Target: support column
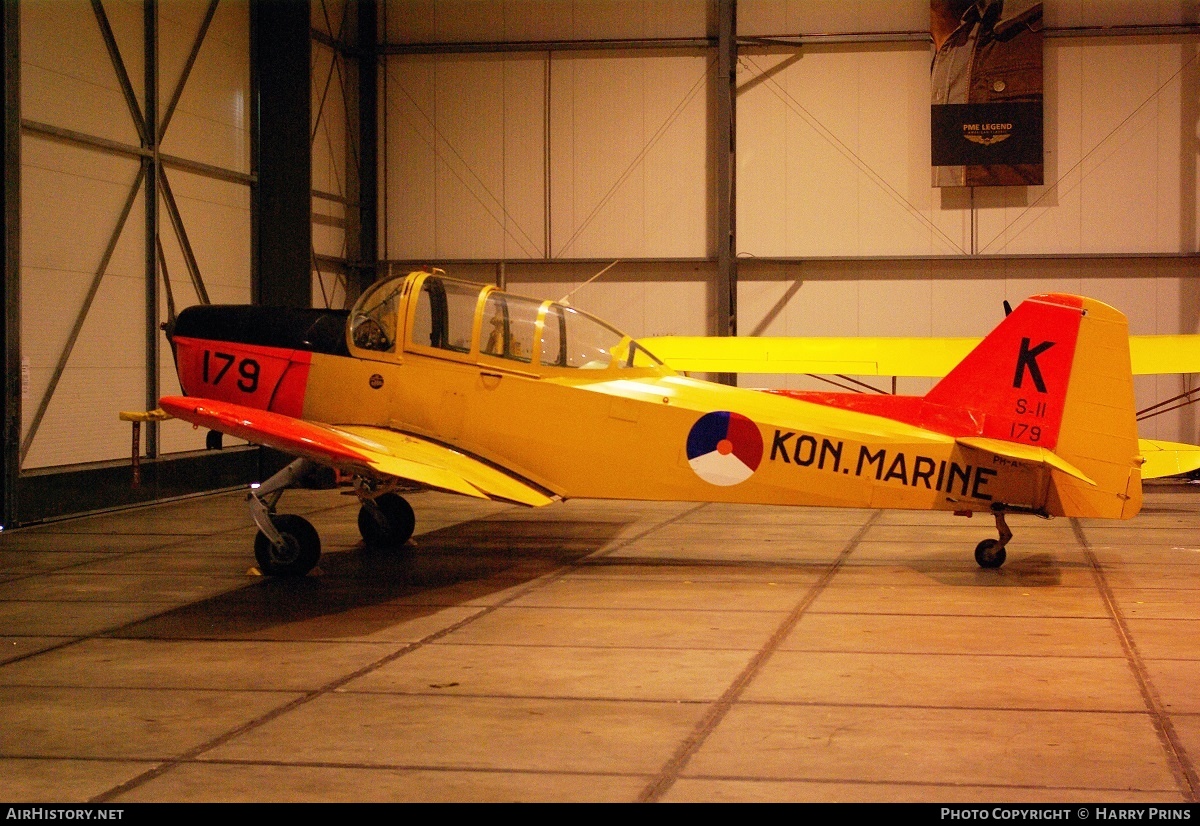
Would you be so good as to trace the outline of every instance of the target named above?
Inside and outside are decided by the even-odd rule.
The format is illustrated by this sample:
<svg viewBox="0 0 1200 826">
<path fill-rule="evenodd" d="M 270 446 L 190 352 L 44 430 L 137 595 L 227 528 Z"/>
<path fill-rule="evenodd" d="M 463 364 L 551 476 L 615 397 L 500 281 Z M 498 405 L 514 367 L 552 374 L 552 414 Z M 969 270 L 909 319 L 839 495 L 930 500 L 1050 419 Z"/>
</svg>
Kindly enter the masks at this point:
<svg viewBox="0 0 1200 826">
<path fill-rule="evenodd" d="M 144 113 L 146 137 L 143 148 L 151 150 L 152 154 L 142 160 L 145 170 L 145 266 L 146 288 L 146 387 L 145 410 L 154 410 L 158 404 L 159 339 L 158 318 L 159 291 L 157 251 L 158 245 L 158 202 L 160 166 L 158 156 L 158 142 L 159 128 L 157 112 L 158 94 L 157 88 L 158 72 L 157 58 L 158 6 L 157 0 L 144 0 Z M 158 423 L 148 420 L 145 433 L 146 453 L 150 459 L 158 456 Z"/>
<path fill-rule="evenodd" d="M 310 85 L 311 41 L 309 0 L 252 0 L 251 47 L 256 106 L 255 167 L 257 182 L 254 197 L 253 241 L 255 251 L 253 296 L 256 303 L 271 306 L 308 307 L 312 305 L 311 156 L 311 96 Z"/>
<path fill-rule="evenodd" d="M 360 293 L 375 280 L 378 257 L 378 159 L 377 126 L 378 28 L 379 0 L 358 0 L 358 135 L 359 139 L 358 168 L 358 243 L 352 273 L 358 283 L 351 285 Z"/>
<path fill-rule="evenodd" d="M 20 270 L 19 247 L 20 223 L 20 190 L 19 18 L 16 0 L 2 0 L 2 14 L 3 70 L 4 85 L 3 104 L 4 152 L 2 245 L 4 272 L 0 287 L 4 312 L 3 323 L 0 327 L 0 350 L 3 354 L 5 375 L 0 387 L 0 407 L 3 411 L 3 461 L 0 467 L 0 525 L 7 526 L 14 524 L 17 514 L 17 488 L 20 464 L 19 459 L 22 375 L 20 353 Z"/>
<path fill-rule="evenodd" d="M 717 115 L 715 148 L 716 154 L 717 267 L 716 301 L 717 323 L 715 332 L 719 336 L 737 335 L 736 194 L 736 69 L 737 63 L 736 0 L 719 0 L 718 6 Z M 722 373 L 715 376 L 716 380 L 728 385 L 736 385 L 736 374 Z"/>
</svg>

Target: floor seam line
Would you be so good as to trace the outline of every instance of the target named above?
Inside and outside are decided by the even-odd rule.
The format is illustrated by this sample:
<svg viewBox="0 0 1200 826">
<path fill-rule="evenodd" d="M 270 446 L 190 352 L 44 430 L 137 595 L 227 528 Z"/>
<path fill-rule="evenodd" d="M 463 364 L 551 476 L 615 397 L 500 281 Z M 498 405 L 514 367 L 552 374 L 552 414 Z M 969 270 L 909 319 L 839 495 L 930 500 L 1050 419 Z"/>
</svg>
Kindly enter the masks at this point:
<svg viewBox="0 0 1200 826">
<path fill-rule="evenodd" d="M 1145 663 L 1130 633 L 1124 615 L 1120 610 L 1108 581 L 1078 518 L 1073 516 L 1070 520 L 1077 541 L 1083 550 L 1092 570 L 1092 574 L 1102 600 L 1117 631 L 1118 638 L 1135 679 L 1153 725 L 1166 753 L 1171 771 L 1181 786 L 1180 791 L 1189 802 L 1200 802 L 1200 783 L 1195 770 L 1187 759 L 1185 750 L 1170 718 L 1162 703 L 1145 667 Z"/>
<path fill-rule="evenodd" d="M 727 714 L 765 664 L 795 627 L 811 605 L 821 594 L 849 556 L 880 517 L 881 511 L 875 510 L 843 549 L 796 605 L 763 646 L 699 722 L 654 779 L 638 795 L 638 802 L 657 802 L 675 784 L 683 770 Z"/>
</svg>

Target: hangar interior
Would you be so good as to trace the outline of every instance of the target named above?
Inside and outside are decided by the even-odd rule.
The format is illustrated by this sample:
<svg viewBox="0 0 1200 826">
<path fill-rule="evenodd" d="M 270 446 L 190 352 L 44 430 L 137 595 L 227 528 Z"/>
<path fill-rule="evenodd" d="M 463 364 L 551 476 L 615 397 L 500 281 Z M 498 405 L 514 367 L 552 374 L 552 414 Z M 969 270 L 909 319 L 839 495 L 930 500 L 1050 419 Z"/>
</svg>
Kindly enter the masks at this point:
<svg viewBox="0 0 1200 826">
<path fill-rule="evenodd" d="M 1014 525 L 1025 546 L 1002 572 L 975 571 L 968 548 L 987 527 L 928 514 L 576 502 L 532 512 L 418 493 L 418 553 L 401 562 L 366 554 L 336 493 L 291 492 L 328 537 L 323 575 L 288 584 L 246 578 L 253 527 L 236 493 L 280 465 L 274 453 L 230 440 L 209 451 L 204 432 L 179 421 L 145 422 L 134 445 L 141 476 L 133 485 L 130 423 L 117 417 L 180 391 L 162 324 L 192 303 L 236 303 L 343 308 L 379 275 L 429 267 L 538 298 L 562 297 L 633 335 L 981 336 L 1030 293 L 1091 295 L 1125 312 L 1133 334 L 1199 333 L 1197 127 L 1200 117 L 1200 9 L 1186 0 L 1045 0 L 1045 186 L 935 189 L 930 181 L 928 0 L 332 0 L 5 0 L 5 130 L 3 534 L 0 538 L 0 691 L 15 723 L 0 732 L 0 760 L 21 799 L 724 799 L 1197 801 L 1200 733 L 1196 520 L 1200 499 L 1184 484 L 1153 487 L 1143 517 L 1117 526 L 1080 520 Z M 1187 405 L 1139 423 L 1143 437 L 1196 443 L 1196 413 Z M 1138 409 L 1191 390 L 1193 375 L 1137 377 Z M 820 378 L 741 374 L 739 386 L 825 389 Z M 899 379 L 900 393 L 924 393 L 929 380 Z"/>
</svg>

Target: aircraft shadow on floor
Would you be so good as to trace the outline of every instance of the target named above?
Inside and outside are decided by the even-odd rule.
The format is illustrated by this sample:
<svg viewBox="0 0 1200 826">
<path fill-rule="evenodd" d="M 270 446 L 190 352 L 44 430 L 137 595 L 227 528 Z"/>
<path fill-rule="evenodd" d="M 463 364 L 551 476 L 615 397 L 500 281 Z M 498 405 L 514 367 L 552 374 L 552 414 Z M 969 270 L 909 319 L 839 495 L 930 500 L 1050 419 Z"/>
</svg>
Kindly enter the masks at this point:
<svg viewBox="0 0 1200 826">
<path fill-rule="evenodd" d="M 1074 561 L 1067 561 L 1051 553 L 1014 554 L 1002 570 L 986 570 L 964 563 L 961 553 L 947 553 L 944 559 L 926 558 L 905 563 L 905 567 L 943 585 L 979 588 L 1041 588 L 1062 585 L 1063 569 L 1072 567 L 1091 568 L 1090 564 L 1082 557 Z"/>
<path fill-rule="evenodd" d="M 1069 568 L 1090 568 L 1090 564 L 1082 557 L 1067 561 L 1047 551 L 1016 555 L 1003 570 L 982 570 L 959 550 L 929 553 L 919 559 L 855 561 L 843 564 L 843 570 L 866 565 L 907 569 L 941 585 L 977 588 L 1038 588 L 1062 585 L 1063 571 Z M 647 553 L 635 554 L 624 552 L 619 556 L 593 556 L 578 562 L 580 568 L 617 566 L 630 569 L 681 568 L 729 569 L 741 572 L 757 568 L 763 570 L 766 577 L 771 571 L 791 572 L 823 572 L 836 562 L 834 558 L 788 558 L 775 555 L 769 558 L 758 559 L 719 557 L 706 557 L 701 554 L 655 556 Z"/>
<path fill-rule="evenodd" d="M 519 586 L 576 562 L 610 544 L 626 526 L 623 522 L 480 520 L 448 527 L 416 537 L 414 542 L 398 550 L 368 549 L 361 545 L 322 556 L 319 569 L 305 578 L 260 578 L 242 587 L 114 630 L 104 635 L 115 638 L 158 639 L 342 639 L 387 634 L 391 628 L 475 601 L 482 607 L 488 597 Z"/>
</svg>

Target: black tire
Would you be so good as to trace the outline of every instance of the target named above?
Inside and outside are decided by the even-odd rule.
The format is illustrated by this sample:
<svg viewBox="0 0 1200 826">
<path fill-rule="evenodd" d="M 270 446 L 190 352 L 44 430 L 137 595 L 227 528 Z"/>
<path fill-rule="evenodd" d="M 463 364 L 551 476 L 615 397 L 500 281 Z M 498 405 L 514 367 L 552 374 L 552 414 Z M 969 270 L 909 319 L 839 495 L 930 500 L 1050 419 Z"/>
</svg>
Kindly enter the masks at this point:
<svg viewBox="0 0 1200 826">
<path fill-rule="evenodd" d="M 987 539 L 980 542 L 975 549 L 975 559 L 979 566 L 986 569 L 992 569 L 1001 567 L 1006 559 L 1006 550 L 1000 544 L 998 540 L 992 539 Z"/>
<path fill-rule="evenodd" d="M 280 515 L 272 517 L 272 521 L 284 540 L 284 548 L 276 548 L 261 530 L 255 536 L 255 556 L 262 575 L 277 577 L 302 577 L 315 567 L 320 557 L 320 540 L 316 529 L 305 519 L 296 515 Z"/>
<path fill-rule="evenodd" d="M 366 546 L 373 548 L 397 548 L 405 544 L 415 531 L 415 515 L 412 508 L 406 500 L 394 493 L 384 493 L 373 501 L 380 514 L 375 513 L 365 505 L 359 509 L 358 526 Z"/>
</svg>

